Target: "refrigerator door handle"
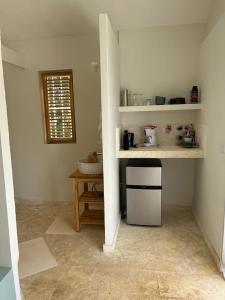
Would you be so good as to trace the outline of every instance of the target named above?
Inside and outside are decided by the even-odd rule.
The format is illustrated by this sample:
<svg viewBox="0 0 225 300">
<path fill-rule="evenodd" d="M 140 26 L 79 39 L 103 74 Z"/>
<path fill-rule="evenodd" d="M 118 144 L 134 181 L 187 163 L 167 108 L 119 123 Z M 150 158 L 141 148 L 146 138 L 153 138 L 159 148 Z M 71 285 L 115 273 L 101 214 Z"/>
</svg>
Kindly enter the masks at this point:
<svg viewBox="0 0 225 300">
<path fill-rule="evenodd" d="M 126 185 L 126 188 L 133 189 L 144 189 L 148 190 L 146 189 L 153 190 L 162 190 L 162 186 L 154 186 L 138 185 Z"/>
</svg>

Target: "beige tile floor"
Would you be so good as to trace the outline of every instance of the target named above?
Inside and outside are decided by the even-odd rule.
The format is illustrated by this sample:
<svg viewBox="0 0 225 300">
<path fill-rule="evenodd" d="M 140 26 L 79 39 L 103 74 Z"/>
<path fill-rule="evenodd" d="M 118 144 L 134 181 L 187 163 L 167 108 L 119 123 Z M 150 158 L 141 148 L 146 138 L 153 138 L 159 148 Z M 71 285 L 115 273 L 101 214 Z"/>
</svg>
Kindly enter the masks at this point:
<svg viewBox="0 0 225 300">
<path fill-rule="evenodd" d="M 81 232 L 73 235 L 50 235 L 45 233 L 56 217 L 67 215 L 72 209 L 69 204 L 53 204 L 32 205 L 26 202 L 20 202 L 17 206 L 17 213 L 19 241 L 24 241 L 43 236 L 59 266 L 21 280 L 21 284 L 26 300 L 83 300 L 128 299 L 135 300 L 149 299 L 153 300 L 162 299 L 175 299 L 198 300 L 202 299 L 213 300 L 225 300 L 225 282 L 219 273 L 189 209 L 175 206 L 167 207 L 163 210 L 163 228 L 153 228 L 129 226 L 122 222 L 120 228 L 116 250 L 113 254 L 107 255 L 103 254 L 102 249 L 104 238 L 103 227 L 93 226 L 83 226 Z"/>
</svg>

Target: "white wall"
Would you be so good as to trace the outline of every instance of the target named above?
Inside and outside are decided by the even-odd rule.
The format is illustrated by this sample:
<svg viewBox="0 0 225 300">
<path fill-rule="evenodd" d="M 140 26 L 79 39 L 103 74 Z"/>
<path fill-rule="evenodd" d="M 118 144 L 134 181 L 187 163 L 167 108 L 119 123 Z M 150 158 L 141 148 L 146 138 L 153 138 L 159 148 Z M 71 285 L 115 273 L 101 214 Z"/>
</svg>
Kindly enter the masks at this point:
<svg viewBox="0 0 225 300">
<path fill-rule="evenodd" d="M 100 111 L 100 84 L 99 73 L 92 72 L 91 62 L 95 61 L 99 61 L 99 41 L 97 36 L 90 36 L 69 37 L 49 39 L 33 40 L 27 40 L 15 42 L 8 42 L 7 45 L 24 55 L 26 69 L 22 70 L 13 66 L 8 64 L 4 64 L 5 82 L 9 117 L 10 137 L 12 148 L 12 156 L 15 187 L 15 194 L 17 198 L 28 199 L 32 199 L 40 201 L 71 201 L 71 194 L 72 192 L 71 183 L 68 177 L 76 168 L 77 161 L 82 158 L 86 157 L 90 151 L 95 151 L 97 147 L 98 133 L 97 127 L 98 127 Z M 73 69 L 74 81 L 77 144 L 53 145 L 45 144 L 44 139 L 38 71 L 43 70 L 66 69 Z"/>
<path fill-rule="evenodd" d="M 134 30 L 128 30 L 120 31 L 119 36 L 121 67 L 121 85 L 126 87 L 134 92 L 144 93 L 148 97 L 153 97 L 157 95 L 164 95 L 168 97 L 183 96 L 189 98 L 191 88 L 193 84 L 198 83 L 198 71 L 199 65 L 200 45 L 204 35 L 205 25 L 188 25 L 186 26 L 178 26 L 156 27 Z"/>
<path fill-rule="evenodd" d="M 225 14 L 223 14 L 203 43 L 201 49 L 201 75 L 202 97 L 204 100 L 204 108 L 200 116 L 199 122 L 205 125 L 207 130 L 207 154 L 206 158 L 198 163 L 196 187 L 196 196 L 194 208 L 195 214 L 214 249 L 221 259 L 222 251 L 223 237 L 224 215 L 225 193 L 225 156 L 224 152 L 225 148 L 225 136 L 224 132 L 225 124 L 225 87 L 224 83 L 225 73 L 225 41 L 224 37 L 225 21 Z"/>
<path fill-rule="evenodd" d="M 225 0 L 214 0 L 213 3 L 212 9 L 210 14 L 207 26 L 206 34 L 207 34 L 212 30 L 216 23 L 223 14 L 225 11 Z"/>
<path fill-rule="evenodd" d="M 9 63 L 18 67 L 24 68 L 24 57 L 19 53 L 18 52 L 11 49 L 3 45 L 2 46 L 2 60 L 5 62 Z"/>
<path fill-rule="evenodd" d="M 200 46 L 204 36 L 205 29 L 205 25 L 198 25 L 177 26 L 161 27 L 156 27 L 134 30 L 128 30 L 120 31 L 119 37 L 120 45 L 121 75 L 121 87 L 126 87 L 132 92 L 144 94 L 146 98 L 153 98 L 157 95 L 165 96 L 168 98 L 180 96 L 189 100 L 190 91 L 193 85 L 199 83 L 199 72 Z M 196 160 L 177 160 L 163 160 L 163 180 L 164 184 L 163 199 L 163 203 L 188 204 L 192 203 L 194 191 L 195 167 Z M 148 124 L 155 123 L 161 128 L 168 124 L 173 124 L 175 129 L 176 124 L 196 123 L 198 112 L 167 112 L 165 113 L 125 113 L 121 115 L 121 123 L 124 128 L 136 128 Z M 158 142 L 163 143 L 163 138 L 161 135 Z"/>
<path fill-rule="evenodd" d="M 20 295 L 20 291 L 18 271 L 18 261 L 19 257 L 17 236 L 16 219 L 14 197 L 14 191 L 12 173 L 11 157 L 9 139 L 8 121 L 5 94 L 3 72 L 2 60 L 1 47 L 1 40 L 0 43 L 0 113 L 1 111 L 0 118 L 0 266 L 11 267 L 13 272 L 15 292 L 17 296 L 17 300 L 21 299 Z"/>
<path fill-rule="evenodd" d="M 101 80 L 101 92 L 102 114 L 102 124 L 103 146 L 104 172 L 104 200 L 105 222 L 105 241 L 104 250 L 108 250 L 112 249 L 116 240 L 116 235 L 119 222 L 120 211 L 119 202 L 119 169 L 118 160 L 116 157 L 116 128 L 119 127 L 119 112 L 118 110 L 120 98 L 120 87 L 119 64 L 119 48 L 116 34 L 113 30 L 107 14 L 100 14 L 99 19 L 100 44 Z"/>
</svg>

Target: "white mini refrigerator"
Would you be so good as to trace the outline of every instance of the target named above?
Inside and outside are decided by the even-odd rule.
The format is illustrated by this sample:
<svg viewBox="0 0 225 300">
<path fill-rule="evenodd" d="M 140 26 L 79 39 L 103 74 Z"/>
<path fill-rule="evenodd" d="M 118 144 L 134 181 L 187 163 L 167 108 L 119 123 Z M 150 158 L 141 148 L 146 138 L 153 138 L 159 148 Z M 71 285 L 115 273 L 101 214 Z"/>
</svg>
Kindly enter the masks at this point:
<svg viewBox="0 0 225 300">
<path fill-rule="evenodd" d="M 162 165 L 160 159 L 129 159 L 126 169 L 126 187 L 127 209 L 127 224 L 137 225 L 156 226 L 161 226 L 161 211 L 162 177 Z"/>
</svg>

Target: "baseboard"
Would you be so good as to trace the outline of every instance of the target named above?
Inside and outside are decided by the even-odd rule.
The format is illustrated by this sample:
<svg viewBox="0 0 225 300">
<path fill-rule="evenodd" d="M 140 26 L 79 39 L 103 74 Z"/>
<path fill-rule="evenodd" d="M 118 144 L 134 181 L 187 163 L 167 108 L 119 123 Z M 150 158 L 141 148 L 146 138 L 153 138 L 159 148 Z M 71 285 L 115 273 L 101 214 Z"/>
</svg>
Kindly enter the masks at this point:
<svg viewBox="0 0 225 300">
<path fill-rule="evenodd" d="M 112 244 L 103 244 L 103 252 L 106 253 L 110 253 L 114 252 L 116 246 L 117 238 L 120 226 L 121 218 L 121 214 L 120 214 L 117 226 L 114 237 L 113 242 Z"/>
<path fill-rule="evenodd" d="M 225 269 L 224 271 L 220 259 L 216 252 L 209 239 L 200 222 L 198 218 L 194 212 L 195 211 L 192 211 L 197 224 L 203 236 L 205 243 L 206 243 L 209 250 L 213 257 L 219 271 L 219 272 L 223 272 L 221 273 L 225 274 Z"/>
<path fill-rule="evenodd" d="M 188 207 L 192 207 L 192 202 L 188 201 L 180 202 L 182 201 L 172 201 L 168 200 L 166 201 L 162 201 L 162 205 L 165 206 L 169 205 L 180 206 Z"/>
</svg>

